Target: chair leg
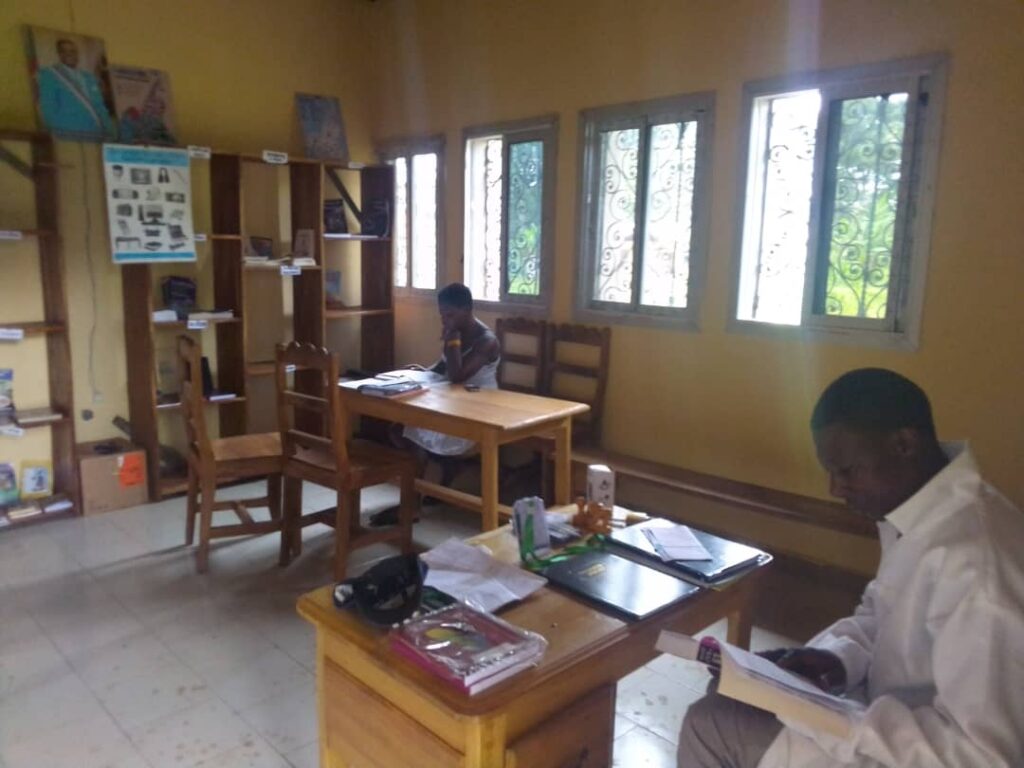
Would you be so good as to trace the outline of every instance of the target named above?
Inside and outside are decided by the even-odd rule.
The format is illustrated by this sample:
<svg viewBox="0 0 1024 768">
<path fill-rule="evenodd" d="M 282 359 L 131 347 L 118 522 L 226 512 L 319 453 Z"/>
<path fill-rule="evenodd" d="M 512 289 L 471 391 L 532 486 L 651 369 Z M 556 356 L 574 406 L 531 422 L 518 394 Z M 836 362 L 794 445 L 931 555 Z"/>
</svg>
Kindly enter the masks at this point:
<svg viewBox="0 0 1024 768">
<path fill-rule="evenodd" d="M 200 519 L 199 542 L 196 558 L 197 572 L 206 573 L 208 569 L 209 553 L 210 546 L 213 511 L 215 500 L 216 485 L 215 478 L 204 475 L 199 478 L 200 490 Z"/>
<path fill-rule="evenodd" d="M 337 503 L 335 533 L 335 552 L 334 575 L 336 581 L 341 581 L 346 577 L 348 553 L 351 537 L 350 523 L 353 512 L 351 507 L 352 495 L 349 491 L 339 490 L 337 494 Z"/>
<path fill-rule="evenodd" d="M 300 521 L 301 513 L 302 479 L 286 476 L 283 480 L 283 498 L 282 521 L 279 562 L 280 566 L 287 566 L 293 557 L 297 557 L 301 552 L 301 530 Z"/>
<path fill-rule="evenodd" d="M 199 511 L 198 504 L 198 480 L 195 470 L 190 466 L 188 472 L 188 484 L 186 514 L 186 522 L 185 545 L 190 546 L 193 544 L 195 531 L 195 518 Z"/>
<path fill-rule="evenodd" d="M 408 473 L 402 476 L 400 484 L 400 507 L 399 511 L 400 541 L 401 553 L 406 554 L 413 552 L 412 527 L 415 519 L 418 496 L 415 489 L 415 476 Z"/>
<path fill-rule="evenodd" d="M 349 519 L 349 529 L 352 534 L 358 533 L 361 528 L 361 489 L 357 489 L 350 492 L 349 497 L 349 504 L 351 512 Z"/>
<path fill-rule="evenodd" d="M 276 520 L 281 520 L 282 516 L 282 477 L 279 473 L 267 476 L 267 489 L 268 503 L 271 519 Z"/>
</svg>

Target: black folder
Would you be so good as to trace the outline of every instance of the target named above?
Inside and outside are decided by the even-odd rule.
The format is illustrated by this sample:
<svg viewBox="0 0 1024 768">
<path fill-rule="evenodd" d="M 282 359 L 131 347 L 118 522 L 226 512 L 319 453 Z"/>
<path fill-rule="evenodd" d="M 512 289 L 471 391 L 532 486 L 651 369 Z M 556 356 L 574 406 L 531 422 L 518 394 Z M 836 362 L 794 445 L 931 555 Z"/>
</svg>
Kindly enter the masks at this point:
<svg viewBox="0 0 1024 768">
<path fill-rule="evenodd" d="M 552 584 L 593 602 L 622 618 L 635 620 L 640 619 L 685 599 L 699 591 L 699 587 L 672 576 L 611 552 L 596 550 L 583 553 L 549 566 L 542 572 Z"/>
<path fill-rule="evenodd" d="M 663 561 L 643 531 L 643 528 L 672 527 L 678 524 L 658 517 L 615 531 L 611 534 L 610 545 L 623 548 L 627 553 L 659 567 L 679 572 L 682 576 L 695 579 L 702 583 L 713 584 L 770 559 L 768 554 L 752 547 L 725 539 L 692 527 L 690 529 L 712 557 L 712 560 L 698 561 Z"/>
</svg>

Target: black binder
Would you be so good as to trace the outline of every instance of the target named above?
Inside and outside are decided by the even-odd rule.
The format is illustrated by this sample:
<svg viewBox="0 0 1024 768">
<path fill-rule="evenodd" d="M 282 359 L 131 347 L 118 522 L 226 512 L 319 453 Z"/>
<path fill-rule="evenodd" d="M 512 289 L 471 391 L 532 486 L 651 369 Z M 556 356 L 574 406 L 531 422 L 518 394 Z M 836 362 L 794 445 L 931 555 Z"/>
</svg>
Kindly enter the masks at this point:
<svg viewBox="0 0 1024 768">
<path fill-rule="evenodd" d="M 542 572 L 552 584 L 595 603 L 621 618 L 638 620 L 683 600 L 699 591 L 700 587 L 611 552 L 596 550 L 583 553 L 549 566 Z"/>
<path fill-rule="evenodd" d="M 770 555 L 752 547 L 725 539 L 692 527 L 689 528 L 714 559 L 706 561 L 663 561 L 643 531 L 643 528 L 672 527 L 678 524 L 658 517 L 642 523 L 614 531 L 611 535 L 609 545 L 621 547 L 629 554 L 657 566 L 677 571 L 684 577 L 693 578 L 702 583 L 713 584 L 770 559 Z"/>
</svg>

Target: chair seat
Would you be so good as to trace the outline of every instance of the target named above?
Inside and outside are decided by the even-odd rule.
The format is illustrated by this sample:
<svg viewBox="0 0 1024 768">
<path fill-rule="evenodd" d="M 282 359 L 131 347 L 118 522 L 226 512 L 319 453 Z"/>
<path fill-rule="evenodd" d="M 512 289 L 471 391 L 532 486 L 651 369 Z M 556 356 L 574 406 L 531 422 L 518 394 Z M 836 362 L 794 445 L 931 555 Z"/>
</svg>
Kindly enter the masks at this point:
<svg viewBox="0 0 1024 768">
<path fill-rule="evenodd" d="M 348 443 L 349 461 L 349 472 L 352 477 L 390 477 L 405 471 L 415 472 L 416 464 L 414 456 L 398 449 L 363 440 L 355 440 Z M 309 465 L 316 469 L 331 473 L 336 473 L 334 458 L 331 454 L 323 450 L 300 448 L 291 460 Z"/>
<path fill-rule="evenodd" d="M 240 435 L 212 440 L 211 445 L 215 460 L 219 462 L 259 459 L 270 459 L 281 456 L 281 444 L 279 432 Z"/>
</svg>

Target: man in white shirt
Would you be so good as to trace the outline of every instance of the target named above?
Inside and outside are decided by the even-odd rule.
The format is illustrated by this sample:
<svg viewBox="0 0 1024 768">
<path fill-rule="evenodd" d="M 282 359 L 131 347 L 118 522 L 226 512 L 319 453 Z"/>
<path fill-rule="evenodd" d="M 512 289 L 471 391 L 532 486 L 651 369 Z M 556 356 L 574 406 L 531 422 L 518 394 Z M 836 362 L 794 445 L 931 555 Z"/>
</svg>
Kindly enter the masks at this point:
<svg viewBox="0 0 1024 768">
<path fill-rule="evenodd" d="M 825 688 L 858 698 L 869 706 L 849 739 L 841 740 L 712 693 L 690 707 L 680 735 L 679 768 L 823 768 L 827 766 L 888 767 L 1010 768 L 1024 766 L 1024 515 L 982 479 L 967 445 L 939 445 L 926 395 L 912 381 L 883 369 L 861 369 L 844 374 L 826 389 L 813 411 L 811 425 L 819 459 L 830 476 L 830 491 L 855 510 L 877 520 L 883 552 L 879 569 L 853 616 L 837 621 L 802 648 L 764 654 Z"/>
</svg>

